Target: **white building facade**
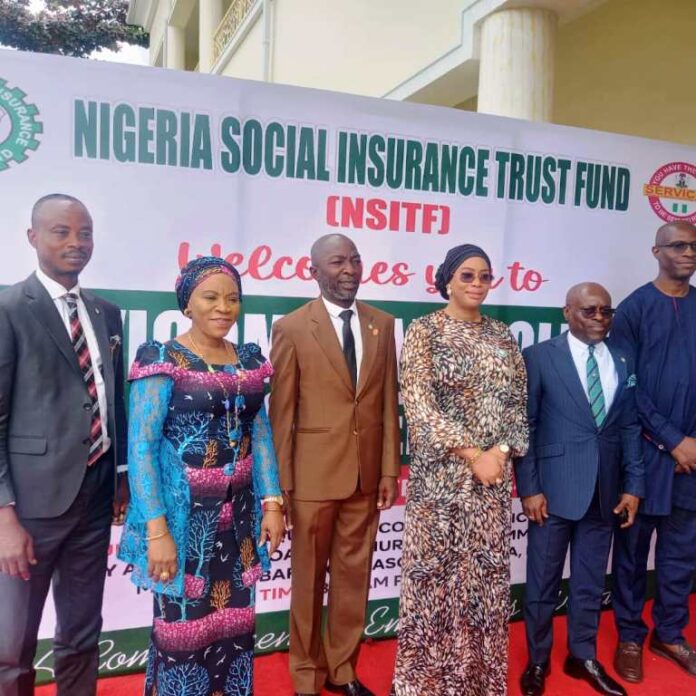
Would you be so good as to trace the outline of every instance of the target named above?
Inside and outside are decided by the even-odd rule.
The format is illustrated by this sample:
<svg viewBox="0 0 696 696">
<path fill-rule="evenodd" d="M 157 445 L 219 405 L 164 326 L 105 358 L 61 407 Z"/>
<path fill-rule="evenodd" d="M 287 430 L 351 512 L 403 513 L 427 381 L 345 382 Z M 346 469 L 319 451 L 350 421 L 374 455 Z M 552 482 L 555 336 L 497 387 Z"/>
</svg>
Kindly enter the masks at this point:
<svg viewBox="0 0 696 696">
<path fill-rule="evenodd" d="M 696 67 L 693 51 L 687 48 L 696 34 L 696 3 L 672 0 L 356 0 L 130 0 L 128 22 L 144 27 L 151 34 L 150 63 L 157 66 L 446 106 L 532 120 L 554 122 L 690 143 L 696 142 L 696 92 L 684 88 L 684 69 Z"/>
</svg>

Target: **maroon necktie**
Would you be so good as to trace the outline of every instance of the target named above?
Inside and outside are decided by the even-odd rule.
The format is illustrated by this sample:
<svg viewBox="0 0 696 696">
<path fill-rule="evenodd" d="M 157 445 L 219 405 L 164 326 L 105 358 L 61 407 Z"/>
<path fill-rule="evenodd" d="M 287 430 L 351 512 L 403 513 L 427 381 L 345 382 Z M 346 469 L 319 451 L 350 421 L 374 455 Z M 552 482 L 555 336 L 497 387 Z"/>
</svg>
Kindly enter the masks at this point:
<svg viewBox="0 0 696 696">
<path fill-rule="evenodd" d="M 88 460 L 88 466 L 94 464 L 103 452 L 103 443 L 102 422 L 101 418 L 93 365 L 84 331 L 78 315 L 78 309 L 77 305 L 78 295 L 69 293 L 64 296 L 69 312 L 71 339 L 83 376 L 91 402 L 91 413 L 90 446 Z"/>
</svg>

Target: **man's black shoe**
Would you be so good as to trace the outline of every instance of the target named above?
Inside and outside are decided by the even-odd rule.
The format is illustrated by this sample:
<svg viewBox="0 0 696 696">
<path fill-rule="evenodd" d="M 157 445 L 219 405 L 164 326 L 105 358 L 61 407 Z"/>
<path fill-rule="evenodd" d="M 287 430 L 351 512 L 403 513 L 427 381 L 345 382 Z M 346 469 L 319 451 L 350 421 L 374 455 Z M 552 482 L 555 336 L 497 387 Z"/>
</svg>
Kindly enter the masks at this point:
<svg viewBox="0 0 696 696">
<path fill-rule="evenodd" d="M 540 696 L 544 693 L 545 687 L 545 679 L 549 671 L 549 663 L 539 664 L 529 662 L 521 677 L 520 682 L 521 691 L 524 696 Z"/>
<path fill-rule="evenodd" d="M 608 675 L 601 664 L 596 659 L 581 660 L 569 655 L 564 664 L 564 671 L 567 675 L 577 679 L 581 679 L 588 683 L 593 689 L 599 693 L 609 696 L 627 696 L 627 692 L 621 685 Z"/>
<path fill-rule="evenodd" d="M 344 694 L 344 696 L 375 696 L 375 694 L 364 686 L 359 680 L 356 679 L 344 685 L 336 685 L 328 682 L 324 685 L 326 690 L 336 693 Z"/>
</svg>

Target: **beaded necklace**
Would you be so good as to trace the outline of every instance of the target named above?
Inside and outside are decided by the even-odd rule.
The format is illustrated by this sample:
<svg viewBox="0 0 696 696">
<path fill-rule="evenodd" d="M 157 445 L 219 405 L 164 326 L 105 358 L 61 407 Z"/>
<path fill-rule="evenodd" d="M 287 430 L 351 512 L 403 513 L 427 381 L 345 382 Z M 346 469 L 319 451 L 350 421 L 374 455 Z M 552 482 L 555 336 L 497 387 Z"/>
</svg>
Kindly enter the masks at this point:
<svg viewBox="0 0 696 696">
<path fill-rule="evenodd" d="M 232 420 L 230 394 L 219 374 L 207 360 L 197 344 L 191 332 L 189 332 L 188 336 L 196 352 L 206 365 L 208 370 L 222 390 L 224 396 L 225 418 L 227 435 L 229 446 L 233 451 L 233 460 L 225 464 L 222 472 L 226 475 L 231 475 L 234 471 L 235 466 L 241 446 L 242 437 L 239 413 L 244 406 L 244 399 L 241 393 L 241 385 L 244 375 L 238 355 L 235 363 L 234 356 L 228 343 L 223 340 L 225 347 L 231 358 L 231 363 L 237 370 L 237 386 L 234 404 L 234 427 L 232 427 Z"/>
</svg>

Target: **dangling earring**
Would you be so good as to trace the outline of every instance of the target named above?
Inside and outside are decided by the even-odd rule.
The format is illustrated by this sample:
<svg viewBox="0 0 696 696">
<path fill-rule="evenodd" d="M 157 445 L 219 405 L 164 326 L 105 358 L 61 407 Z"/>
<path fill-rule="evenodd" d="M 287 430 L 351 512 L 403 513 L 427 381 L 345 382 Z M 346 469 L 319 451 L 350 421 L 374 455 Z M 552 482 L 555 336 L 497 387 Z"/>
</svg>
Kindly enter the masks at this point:
<svg viewBox="0 0 696 696">
<path fill-rule="evenodd" d="M 452 293 L 452 289 L 450 284 L 449 283 L 446 287 L 446 292 L 448 296 L 449 297 L 450 297 Z"/>
</svg>

